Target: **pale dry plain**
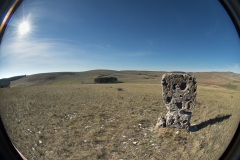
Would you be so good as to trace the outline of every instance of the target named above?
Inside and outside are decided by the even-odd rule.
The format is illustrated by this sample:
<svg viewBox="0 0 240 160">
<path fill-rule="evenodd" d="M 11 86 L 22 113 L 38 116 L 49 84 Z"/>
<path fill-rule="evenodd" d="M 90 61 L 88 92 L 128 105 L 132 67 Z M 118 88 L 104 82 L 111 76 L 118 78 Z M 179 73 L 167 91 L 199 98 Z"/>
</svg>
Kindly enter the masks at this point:
<svg viewBox="0 0 240 160">
<path fill-rule="evenodd" d="M 162 90 L 160 81 L 152 82 L 130 82 L 114 84 L 87 84 L 75 83 L 71 84 L 57 83 L 26 87 L 5 88 L 0 90 L 0 113 L 8 133 L 11 138 L 13 143 L 27 159 L 33 159 L 100 159 L 148 159 L 152 160 L 177 159 L 218 159 L 228 145 L 234 133 L 239 122 L 240 104 L 240 89 L 239 82 L 235 80 L 235 88 L 228 87 L 221 85 L 208 85 L 199 83 L 197 93 L 197 105 L 192 111 L 193 114 L 191 119 L 192 131 L 180 130 L 179 134 L 175 129 L 162 129 L 154 131 L 155 124 L 159 115 L 165 115 L 167 110 L 162 101 Z"/>
</svg>

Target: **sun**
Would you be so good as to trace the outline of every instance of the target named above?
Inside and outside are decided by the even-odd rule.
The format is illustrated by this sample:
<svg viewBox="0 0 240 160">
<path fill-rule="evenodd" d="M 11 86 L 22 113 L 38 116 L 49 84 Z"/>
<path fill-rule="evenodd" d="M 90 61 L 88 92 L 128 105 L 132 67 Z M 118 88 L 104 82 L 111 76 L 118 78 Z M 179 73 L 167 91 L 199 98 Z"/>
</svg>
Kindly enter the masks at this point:
<svg viewBox="0 0 240 160">
<path fill-rule="evenodd" d="M 18 33 L 21 35 L 25 35 L 30 32 L 31 29 L 30 24 L 28 21 L 24 21 L 20 23 L 18 29 Z"/>
</svg>

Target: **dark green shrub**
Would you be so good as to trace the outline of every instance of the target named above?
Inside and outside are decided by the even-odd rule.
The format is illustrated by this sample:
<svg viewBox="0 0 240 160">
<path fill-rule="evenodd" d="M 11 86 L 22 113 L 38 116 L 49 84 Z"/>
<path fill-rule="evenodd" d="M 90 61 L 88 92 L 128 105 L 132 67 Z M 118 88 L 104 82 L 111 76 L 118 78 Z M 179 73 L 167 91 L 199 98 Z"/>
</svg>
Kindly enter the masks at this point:
<svg viewBox="0 0 240 160">
<path fill-rule="evenodd" d="M 122 88 L 117 88 L 118 91 L 124 91 L 124 89 Z"/>
</svg>

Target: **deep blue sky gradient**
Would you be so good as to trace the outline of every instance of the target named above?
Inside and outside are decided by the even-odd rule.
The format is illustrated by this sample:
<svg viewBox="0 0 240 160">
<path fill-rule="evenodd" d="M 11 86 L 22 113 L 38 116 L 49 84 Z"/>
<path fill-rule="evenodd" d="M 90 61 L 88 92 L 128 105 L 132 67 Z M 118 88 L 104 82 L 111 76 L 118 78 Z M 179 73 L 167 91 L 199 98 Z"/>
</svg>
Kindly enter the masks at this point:
<svg viewBox="0 0 240 160">
<path fill-rule="evenodd" d="M 218 1 L 214 0 L 203 0 L 199 1 L 185 0 L 174 1 L 160 0 L 71 0 L 53 0 L 49 1 L 25 0 L 11 21 L 4 37 L 4 42 L 1 47 L 0 60 L 0 78 L 22 74 L 32 74 L 42 72 L 69 71 L 82 71 L 96 69 L 131 70 L 190 71 L 229 71 L 240 73 L 240 41 L 231 19 Z M 19 37 L 16 32 L 18 25 L 23 19 L 27 19 L 31 23 L 32 29 L 31 33 L 23 37 Z"/>
</svg>

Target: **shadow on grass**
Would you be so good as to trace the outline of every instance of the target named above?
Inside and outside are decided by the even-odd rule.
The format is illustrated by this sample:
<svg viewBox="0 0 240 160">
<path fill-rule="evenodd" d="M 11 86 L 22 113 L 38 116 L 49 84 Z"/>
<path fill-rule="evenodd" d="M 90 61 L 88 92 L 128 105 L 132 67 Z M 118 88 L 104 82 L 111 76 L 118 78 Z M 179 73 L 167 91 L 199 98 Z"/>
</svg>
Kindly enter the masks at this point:
<svg viewBox="0 0 240 160">
<path fill-rule="evenodd" d="M 216 123 L 218 123 L 230 118 L 231 114 L 227 114 L 229 115 L 218 116 L 212 119 L 206 120 L 208 121 L 201 122 L 201 123 L 196 125 L 190 126 L 190 130 L 191 132 L 195 132 L 200 130 L 208 126 L 208 125 L 212 125 Z"/>
</svg>

